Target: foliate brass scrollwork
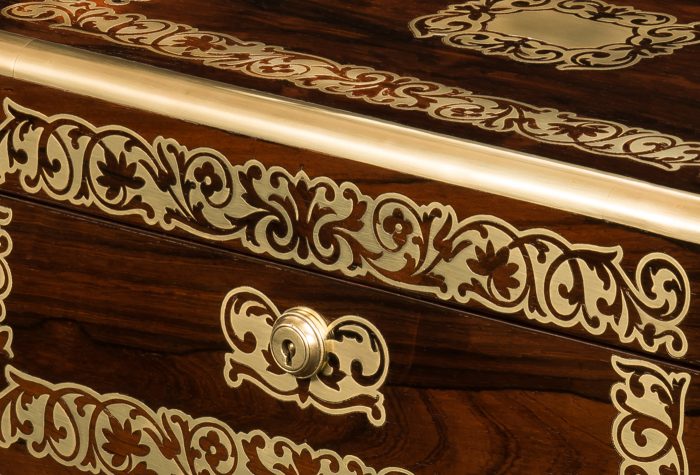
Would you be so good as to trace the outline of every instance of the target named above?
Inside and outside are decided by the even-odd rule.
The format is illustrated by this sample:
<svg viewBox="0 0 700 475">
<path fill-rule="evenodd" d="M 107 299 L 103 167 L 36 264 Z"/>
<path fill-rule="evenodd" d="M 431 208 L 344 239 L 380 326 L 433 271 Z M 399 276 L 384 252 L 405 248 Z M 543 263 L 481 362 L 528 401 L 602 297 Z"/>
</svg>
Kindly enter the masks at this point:
<svg viewBox="0 0 700 475">
<path fill-rule="evenodd" d="M 690 473 L 684 444 L 682 439 L 685 414 L 685 400 L 691 377 L 689 373 L 681 372 L 669 372 L 654 364 L 644 360 L 623 358 L 615 355 L 611 358 L 613 369 L 624 380 L 612 386 L 611 395 L 612 402 L 619 413 L 613 423 L 612 435 L 615 448 L 623 459 L 620 469 L 620 475 L 634 474 L 645 475 L 686 475 Z"/>
<path fill-rule="evenodd" d="M 11 327 L 1 324 L 6 318 L 6 313 L 5 300 L 10 293 L 12 286 L 12 277 L 7 259 L 12 250 L 12 241 L 8 233 L 5 228 L 10 224 L 12 217 L 12 210 L 9 208 L 0 205 L 0 359 L 4 357 L 13 358 L 13 352 L 11 348 L 13 336 Z"/>
<path fill-rule="evenodd" d="M 212 31 L 201 31 L 194 27 L 161 19 L 151 19 L 139 14 L 121 13 L 87 0 L 42 0 L 16 3 L 1 10 L 4 16 L 16 20 L 48 23 L 53 27 L 94 36 L 125 46 L 147 49 L 157 54 L 201 63 L 205 66 L 239 73 L 258 78 L 289 81 L 299 87 L 359 100 L 379 106 L 422 111 L 439 120 L 467 124 L 489 131 L 515 133 L 535 141 L 576 148 L 589 153 L 638 161 L 665 170 L 677 170 L 682 166 L 700 166 L 700 143 L 687 141 L 675 136 L 609 121 L 579 116 L 572 112 L 557 110 L 493 96 L 480 94 L 464 89 L 362 66 L 341 64 L 329 59 L 258 42 L 244 41 L 234 36 Z"/>
<path fill-rule="evenodd" d="M 139 216 L 146 224 L 166 230 L 178 229 L 212 241 L 236 241 L 249 251 L 351 277 L 372 276 L 387 285 L 460 303 L 477 303 L 496 312 L 516 315 L 544 324 L 565 328 L 578 327 L 593 335 L 614 334 L 622 344 L 633 343 L 647 352 L 663 351 L 676 358 L 687 353 L 687 338 L 679 326 L 688 313 L 690 294 L 687 274 L 678 262 L 664 253 L 649 253 L 638 262 L 633 277 L 624 270 L 622 248 L 570 243 L 558 234 L 545 229 L 518 229 L 495 216 L 479 215 L 460 219 L 452 206 L 436 203 L 421 205 L 398 193 L 385 193 L 375 197 L 364 194 L 355 184 L 290 172 L 280 167 L 267 168 L 253 159 L 237 166 L 212 148 L 188 149 L 172 139 L 157 138 L 151 144 L 133 131 L 119 126 L 96 127 L 77 117 L 66 115 L 48 117 L 5 100 L 5 121 L 0 124 L 0 183 L 15 174 L 26 193 L 43 193 L 56 200 L 96 208 L 108 214 Z"/>
<path fill-rule="evenodd" d="M 679 23 L 675 17 L 665 14 L 638 10 L 634 8 L 609 4 L 599 0 L 471 0 L 463 3 L 453 4 L 441 11 L 414 19 L 408 24 L 416 38 L 439 37 L 445 45 L 477 51 L 484 54 L 505 56 L 513 60 L 530 63 L 555 64 L 558 69 L 615 69 L 629 67 L 646 58 L 669 54 L 685 46 L 700 43 L 700 22 L 687 24 Z M 537 38 L 536 34 L 523 35 L 509 22 L 499 27 L 495 24 L 500 20 L 511 22 L 523 13 L 537 12 L 544 23 L 540 29 L 547 36 L 551 36 L 551 26 L 546 23 L 558 20 L 560 14 L 577 19 L 580 30 L 591 29 L 590 45 L 566 45 L 568 38 L 561 38 L 562 44 Z M 576 43 L 586 43 L 585 33 L 578 31 Z M 527 17 L 531 24 L 538 17 L 533 15 Z M 537 30 L 537 25 L 531 25 L 527 29 Z"/>
<path fill-rule="evenodd" d="M 196 475 L 206 473 L 221 475 L 245 475 L 253 473 L 310 473 L 333 475 L 412 475 L 408 471 L 397 468 L 387 468 L 378 471 L 367 466 L 356 456 L 342 456 L 330 450 L 316 450 L 306 444 L 297 444 L 284 437 L 271 437 L 261 431 L 237 432 L 222 421 L 208 417 L 194 418 L 178 410 L 163 408 L 152 410 L 140 401 L 120 394 L 100 394 L 84 386 L 72 383 L 53 384 L 7 366 L 6 375 L 9 385 L 0 394 L 0 447 L 7 448 L 22 441 L 35 458 L 50 457 L 60 464 L 86 472 L 105 474 L 135 474 L 154 475 L 175 474 Z"/>
<path fill-rule="evenodd" d="M 221 317 L 222 329 L 233 352 L 226 355 L 224 375 L 230 387 L 238 387 L 245 381 L 252 382 L 277 399 L 296 402 L 302 408 L 312 406 L 321 411 L 331 414 L 364 413 L 372 424 L 379 426 L 384 424 L 386 417 L 383 395 L 380 391 L 388 373 L 389 357 L 387 345 L 380 333 L 370 322 L 358 316 L 343 316 L 328 324 L 326 336 L 326 362 L 318 373 L 307 379 L 298 378 L 284 370 L 273 357 L 270 345 L 273 326 L 283 315 L 265 295 L 251 287 L 239 287 L 229 293 L 222 304 Z"/>
</svg>

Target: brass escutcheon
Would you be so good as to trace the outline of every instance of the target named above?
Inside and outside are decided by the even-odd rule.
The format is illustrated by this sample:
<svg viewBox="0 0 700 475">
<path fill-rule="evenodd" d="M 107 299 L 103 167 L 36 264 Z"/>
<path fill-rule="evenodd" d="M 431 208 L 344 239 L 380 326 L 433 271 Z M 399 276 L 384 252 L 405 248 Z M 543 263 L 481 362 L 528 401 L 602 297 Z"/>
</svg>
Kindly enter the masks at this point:
<svg viewBox="0 0 700 475">
<path fill-rule="evenodd" d="M 328 331 L 327 323 L 317 312 L 305 307 L 294 307 L 284 312 L 274 323 L 271 334 L 270 347 L 271 354 L 278 366 L 286 372 L 300 378 L 309 378 L 318 373 L 326 362 L 326 338 Z"/>
</svg>

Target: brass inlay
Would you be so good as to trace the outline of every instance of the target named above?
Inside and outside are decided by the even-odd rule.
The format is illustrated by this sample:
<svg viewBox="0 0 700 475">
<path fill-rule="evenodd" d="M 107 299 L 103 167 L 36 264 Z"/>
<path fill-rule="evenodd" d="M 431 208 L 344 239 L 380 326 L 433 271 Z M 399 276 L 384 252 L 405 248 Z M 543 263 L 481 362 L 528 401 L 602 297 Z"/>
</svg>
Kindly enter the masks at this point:
<svg viewBox="0 0 700 475">
<path fill-rule="evenodd" d="M 356 456 L 342 456 L 332 450 L 315 450 L 307 444 L 297 444 L 284 437 L 272 437 L 261 431 L 237 432 L 222 421 L 208 417 L 194 418 L 178 410 L 163 408 L 152 410 L 139 400 L 119 394 L 100 394 L 82 385 L 71 383 L 53 384 L 8 366 L 5 373 L 9 384 L 0 394 L 0 447 L 6 448 L 21 442 L 33 457 L 40 458 L 49 457 L 62 465 L 86 472 L 105 474 L 120 474 L 133 473 L 167 475 L 190 475 L 211 474 L 248 475 L 254 473 L 303 473 L 349 475 L 410 475 L 409 471 L 397 468 L 387 468 L 378 471 L 367 466 Z"/>
<path fill-rule="evenodd" d="M 6 449 L 20 443 L 36 458 L 50 457 L 61 465 L 92 473 L 109 474 L 197 475 L 208 474 L 247 475 L 253 473 L 329 473 L 340 475 L 412 475 L 409 471 L 392 467 L 377 471 L 355 456 L 343 456 L 331 450 L 317 450 L 306 444 L 298 444 L 284 437 L 272 437 L 261 431 L 237 432 L 222 421 L 208 417 L 194 418 L 178 410 L 163 408 L 152 410 L 139 400 L 120 394 L 100 394 L 82 385 L 70 383 L 54 384 L 26 374 L 7 364 L 4 373 L 8 384 L 0 393 L 0 448 Z M 5 318 L 5 299 L 10 293 L 12 281 L 9 267 L 6 259 L 12 248 L 12 242 L 5 228 L 10 223 L 12 214 L 9 208 L 0 205 L 0 322 Z M 6 356 L 12 357 L 10 346 L 12 331 L 8 326 L 0 326 L 0 350 Z"/>
<path fill-rule="evenodd" d="M 672 53 L 680 48 L 700 42 L 700 22 L 685 24 L 670 15 L 639 10 L 630 7 L 608 4 L 600 0 L 472 0 L 462 3 L 454 4 L 439 12 L 414 19 L 408 25 L 416 38 L 439 37 L 445 45 L 477 51 L 489 55 L 501 55 L 517 61 L 532 63 L 555 64 L 558 69 L 617 69 L 631 66 L 643 59 Z"/>
<path fill-rule="evenodd" d="M 648 352 L 664 351 L 675 358 L 687 352 L 687 338 L 679 326 L 689 311 L 690 293 L 687 273 L 671 256 L 654 251 L 639 260 L 632 276 L 622 267 L 623 249 L 571 243 L 558 234 L 545 229 L 518 229 L 495 216 L 481 215 L 460 218 L 452 207 L 440 203 L 418 204 L 397 192 L 368 196 L 351 182 L 337 183 L 326 177 L 311 178 L 303 172 L 293 174 L 280 167 L 267 168 L 253 159 L 237 165 L 211 148 L 187 149 L 174 140 L 158 137 L 151 144 L 133 131 L 119 126 L 97 127 L 72 115 L 47 116 L 5 100 L 6 120 L 0 124 L 0 182 L 15 174 L 26 193 L 43 193 L 56 200 L 99 209 L 108 214 L 139 216 L 146 224 L 166 230 L 179 229 L 208 240 L 236 242 L 251 252 L 351 277 L 370 276 L 388 286 L 429 295 L 442 300 L 482 305 L 494 311 L 564 328 L 578 327 L 592 335 L 614 335 L 623 343 L 633 343 Z"/>
<path fill-rule="evenodd" d="M 386 343 L 378 330 L 368 321 L 358 316 L 343 316 L 331 322 L 328 327 L 326 349 L 328 356 L 326 365 L 320 373 L 309 379 L 299 379 L 280 369 L 271 354 L 270 343 L 272 327 L 281 314 L 275 305 L 262 293 L 251 287 L 239 287 L 229 293 L 222 304 L 221 315 L 222 329 L 233 352 L 227 354 L 224 375 L 228 384 L 233 388 L 238 387 L 245 381 L 250 381 L 277 399 L 296 402 L 302 408 L 310 406 L 330 414 L 364 413 L 372 424 L 382 426 L 386 420 L 384 397 L 380 391 L 388 373 L 389 357 Z"/>
<path fill-rule="evenodd" d="M 12 277 L 7 259 L 12 250 L 12 241 L 8 233 L 5 228 L 10 224 L 12 217 L 11 209 L 0 205 L 0 359 L 13 357 L 13 352 L 11 348 L 13 336 L 12 330 L 9 326 L 1 324 L 6 319 L 6 313 L 5 300 L 10 293 L 12 286 Z"/>
<path fill-rule="evenodd" d="M 669 474 L 686 475 L 690 473 L 684 444 L 682 439 L 685 413 L 685 400 L 691 377 L 687 372 L 669 372 L 648 361 L 637 359 L 628 359 L 617 356 L 612 356 L 612 367 L 623 380 L 612 387 L 611 394 L 612 401 L 619 413 L 613 424 L 612 436 L 615 448 L 623 459 L 618 474 L 659 475 Z"/>
<path fill-rule="evenodd" d="M 230 35 L 208 31 L 201 31 L 191 26 L 160 19 L 151 19 L 139 14 L 119 13 L 90 1 L 60 0 L 47 0 L 17 3 L 2 10 L 4 16 L 18 20 L 49 23 L 51 27 L 85 33 L 125 46 L 146 49 L 160 55 L 198 62 L 209 67 L 240 73 L 258 78 L 289 81 L 297 86 L 403 110 L 419 110 L 437 119 L 467 124 L 491 131 L 516 133 L 538 142 L 573 147 L 589 153 L 638 161 L 666 170 L 676 170 L 684 166 L 698 166 L 700 162 L 700 143 L 687 141 L 675 136 L 609 121 L 579 116 L 574 113 L 536 106 L 504 98 L 474 93 L 468 90 L 361 66 L 341 64 L 328 59 L 258 42 L 244 41 Z"/>
<path fill-rule="evenodd" d="M 489 24 L 489 28 L 494 32 L 506 35 L 538 40 L 544 43 L 554 44 L 566 49 L 576 49 L 601 47 L 606 44 L 624 43 L 631 32 L 629 28 L 607 23 L 585 19 L 576 16 L 552 10 L 550 11 L 523 11 L 505 15 L 496 15 Z"/>
</svg>

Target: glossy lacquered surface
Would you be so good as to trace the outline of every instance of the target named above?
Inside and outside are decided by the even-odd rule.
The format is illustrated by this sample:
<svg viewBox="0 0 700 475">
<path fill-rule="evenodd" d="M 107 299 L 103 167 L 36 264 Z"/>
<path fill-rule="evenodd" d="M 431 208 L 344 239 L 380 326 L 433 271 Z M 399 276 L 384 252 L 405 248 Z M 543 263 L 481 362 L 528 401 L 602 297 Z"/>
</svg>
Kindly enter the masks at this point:
<svg viewBox="0 0 700 475">
<path fill-rule="evenodd" d="M 12 238 L 13 248 L 7 260 L 13 275 L 12 291 L 5 302 L 9 314 L 5 322 L 14 332 L 12 368 L 53 383 L 72 382 L 102 394 L 122 393 L 155 410 L 160 407 L 179 409 L 190 416 L 214 418 L 243 433 L 254 430 L 354 456 L 377 469 L 394 465 L 416 473 L 497 473 L 613 473 L 623 459 L 613 446 L 612 424 L 620 411 L 610 402 L 613 386 L 624 381 L 612 366 L 613 355 L 638 361 L 636 356 L 570 340 L 423 303 L 203 247 L 167 239 L 5 198 L 1 204 L 12 209 L 12 222 L 4 228 Z M 388 379 L 381 391 L 386 396 L 387 424 L 376 428 L 361 414 L 326 415 L 312 407 L 301 410 L 295 402 L 280 402 L 248 382 L 234 389 L 225 384 L 224 355 L 230 351 L 219 323 L 220 304 L 230 288 L 252 284 L 283 308 L 305 303 L 330 317 L 346 314 L 349 310 L 370 320 L 384 334 L 392 361 Z M 664 371 L 686 375 L 684 448 L 690 465 L 698 459 L 696 420 L 698 401 L 696 372 L 661 364 Z M 13 451 L 2 451 L 3 473 L 16 473 Z M 672 399 L 672 408 L 683 403 Z"/>
<path fill-rule="evenodd" d="M 184 1 L 177 9 L 166 8 L 157 2 L 131 2 L 121 5 L 105 5 L 100 2 L 6 2 L 1 27 L 6 30 L 152 64 L 172 70 L 401 123 L 615 173 L 694 192 L 697 188 L 695 160 L 698 152 L 697 137 L 698 72 L 694 59 L 698 45 L 692 25 L 698 18 L 697 6 L 691 2 L 660 2 L 652 0 L 636 0 L 621 5 L 586 2 L 581 9 L 601 10 L 598 20 L 611 25 L 635 8 L 661 28 L 677 22 L 674 32 L 685 31 L 688 46 L 667 49 L 644 39 L 632 56 L 647 48 L 649 58 L 619 70 L 562 70 L 551 64 L 528 64 L 506 57 L 442 44 L 441 37 L 416 38 L 409 25 L 418 18 L 438 12 L 448 6 L 441 2 L 374 2 L 348 7 L 321 1 L 300 5 L 288 2 L 218 2 L 203 12 Z M 448 93 L 471 98 L 460 107 L 476 115 L 434 112 L 430 106 L 432 96 L 440 103 Z M 640 129 L 673 137 L 648 146 L 649 138 L 630 140 Z M 262 56 L 253 54 L 253 47 L 267 48 Z M 132 35 L 130 25 L 139 28 L 140 35 Z M 507 116 L 511 109 L 522 122 Z M 478 118 L 484 110 L 495 115 Z M 491 6 L 502 8 L 505 0 Z M 670 163 L 680 160 L 678 169 Z M 585 120 L 571 121 L 575 115 Z"/>
</svg>

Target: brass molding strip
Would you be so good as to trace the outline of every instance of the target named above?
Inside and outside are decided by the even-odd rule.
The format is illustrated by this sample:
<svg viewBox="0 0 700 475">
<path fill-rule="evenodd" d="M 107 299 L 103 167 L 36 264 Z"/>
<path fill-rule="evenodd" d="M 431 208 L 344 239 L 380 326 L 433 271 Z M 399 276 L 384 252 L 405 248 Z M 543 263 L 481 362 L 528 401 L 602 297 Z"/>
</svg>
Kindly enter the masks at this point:
<svg viewBox="0 0 700 475">
<path fill-rule="evenodd" d="M 266 295 L 252 287 L 237 287 L 229 292 L 222 303 L 221 312 L 222 330 L 232 351 L 226 354 L 224 373 L 226 383 L 233 388 L 240 387 L 246 380 L 254 384 L 276 399 L 296 402 L 299 407 L 304 408 L 311 406 L 323 412 L 336 415 L 355 413 L 365 414 L 369 422 L 376 426 L 383 426 L 386 421 L 386 411 L 381 390 L 389 371 L 389 356 L 387 344 L 378 329 L 366 319 L 352 315 L 343 316 L 330 322 L 326 344 L 329 357 L 325 368 L 318 374 L 308 379 L 300 379 L 281 370 L 270 357 L 270 346 L 272 327 L 281 314 L 277 307 Z M 353 372 L 353 366 L 362 368 Z"/>
<path fill-rule="evenodd" d="M 611 400 L 618 412 L 613 424 L 612 435 L 614 447 L 623 459 L 618 474 L 661 475 L 665 474 L 686 475 L 690 474 L 683 436 L 685 413 L 685 400 L 692 376 L 685 372 L 669 372 L 649 361 L 638 359 L 631 359 L 613 355 L 611 361 L 614 370 L 622 380 L 614 385 L 611 390 Z"/>
<path fill-rule="evenodd" d="M 502 314 L 513 315 L 560 328 L 578 327 L 591 335 L 614 335 L 622 344 L 633 344 L 649 352 L 664 351 L 677 359 L 687 353 L 689 343 L 680 325 L 688 313 L 691 293 L 687 273 L 677 261 L 665 253 L 653 252 L 641 257 L 632 276 L 622 267 L 623 248 L 574 243 L 547 229 L 519 229 L 493 215 L 459 216 L 451 206 L 439 203 L 419 204 L 399 193 L 366 194 L 351 182 L 338 183 L 326 177 L 310 177 L 303 172 L 294 174 L 279 166 L 267 167 L 252 158 L 226 157 L 212 148 L 186 148 L 172 138 L 159 137 L 149 143 L 135 131 L 115 125 L 99 127 L 69 114 L 47 116 L 4 99 L 4 119 L 0 124 L 0 184 L 14 174 L 25 193 L 45 195 L 77 206 L 94 207 L 111 216 L 136 215 L 146 224 L 166 231 L 177 229 L 211 241 L 234 241 L 251 252 L 353 278 L 371 276 L 391 287 L 416 292 L 445 301 L 480 305 Z"/>
<path fill-rule="evenodd" d="M 639 10 L 632 7 L 609 4 L 599 0 L 471 0 L 452 5 L 437 12 L 416 18 L 409 23 L 409 28 L 416 38 L 438 37 L 447 46 L 475 51 L 487 55 L 503 56 L 516 61 L 537 64 L 554 64 L 560 70 L 606 70 L 630 67 L 642 60 L 672 53 L 685 46 L 700 43 L 700 22 L 682 23 L 674 16 L 662 13 Z"/>
<path fill-rule="evenodd" d="M 167 408 L 151 409 L 139 400 L 120 394 L 100 394 L 85 386 L 73 383 L 54 384 L 24 373 L 9 365 L 4 372 L 9 385 L 0 393 L 0 449 L 22 443 L 34 458 L 49 457 L 61 465 L 96 474 L 200 475 L 205 474 L 248 475 L 258 473 L 311 473 L 341 475 L 411 475 L 410 471 L 392 467 L 375 471 L 356 456 L 343 456 L 331 450 L 316 450 L 305 443 L 299 444 L 280 436 L 272 437 L 261 431 L 238 432 L 222 421 L 209 417 L 195 418 L 181 411 Z"/>
<path fill-rule="evenodd" d="M 559 209 L 621 224 L 686 241 L 700 244 L 700 196 L 582 167 L 418 130 L 373 119 L 249 91 L 212 81 L 187 76 L 132 62 L 6 33 L 0 31 L 0 74 L 18 79 L 241 134 L 403 172 L 430 179 L 550 207 L 554 202 Z"/>
</svg>

